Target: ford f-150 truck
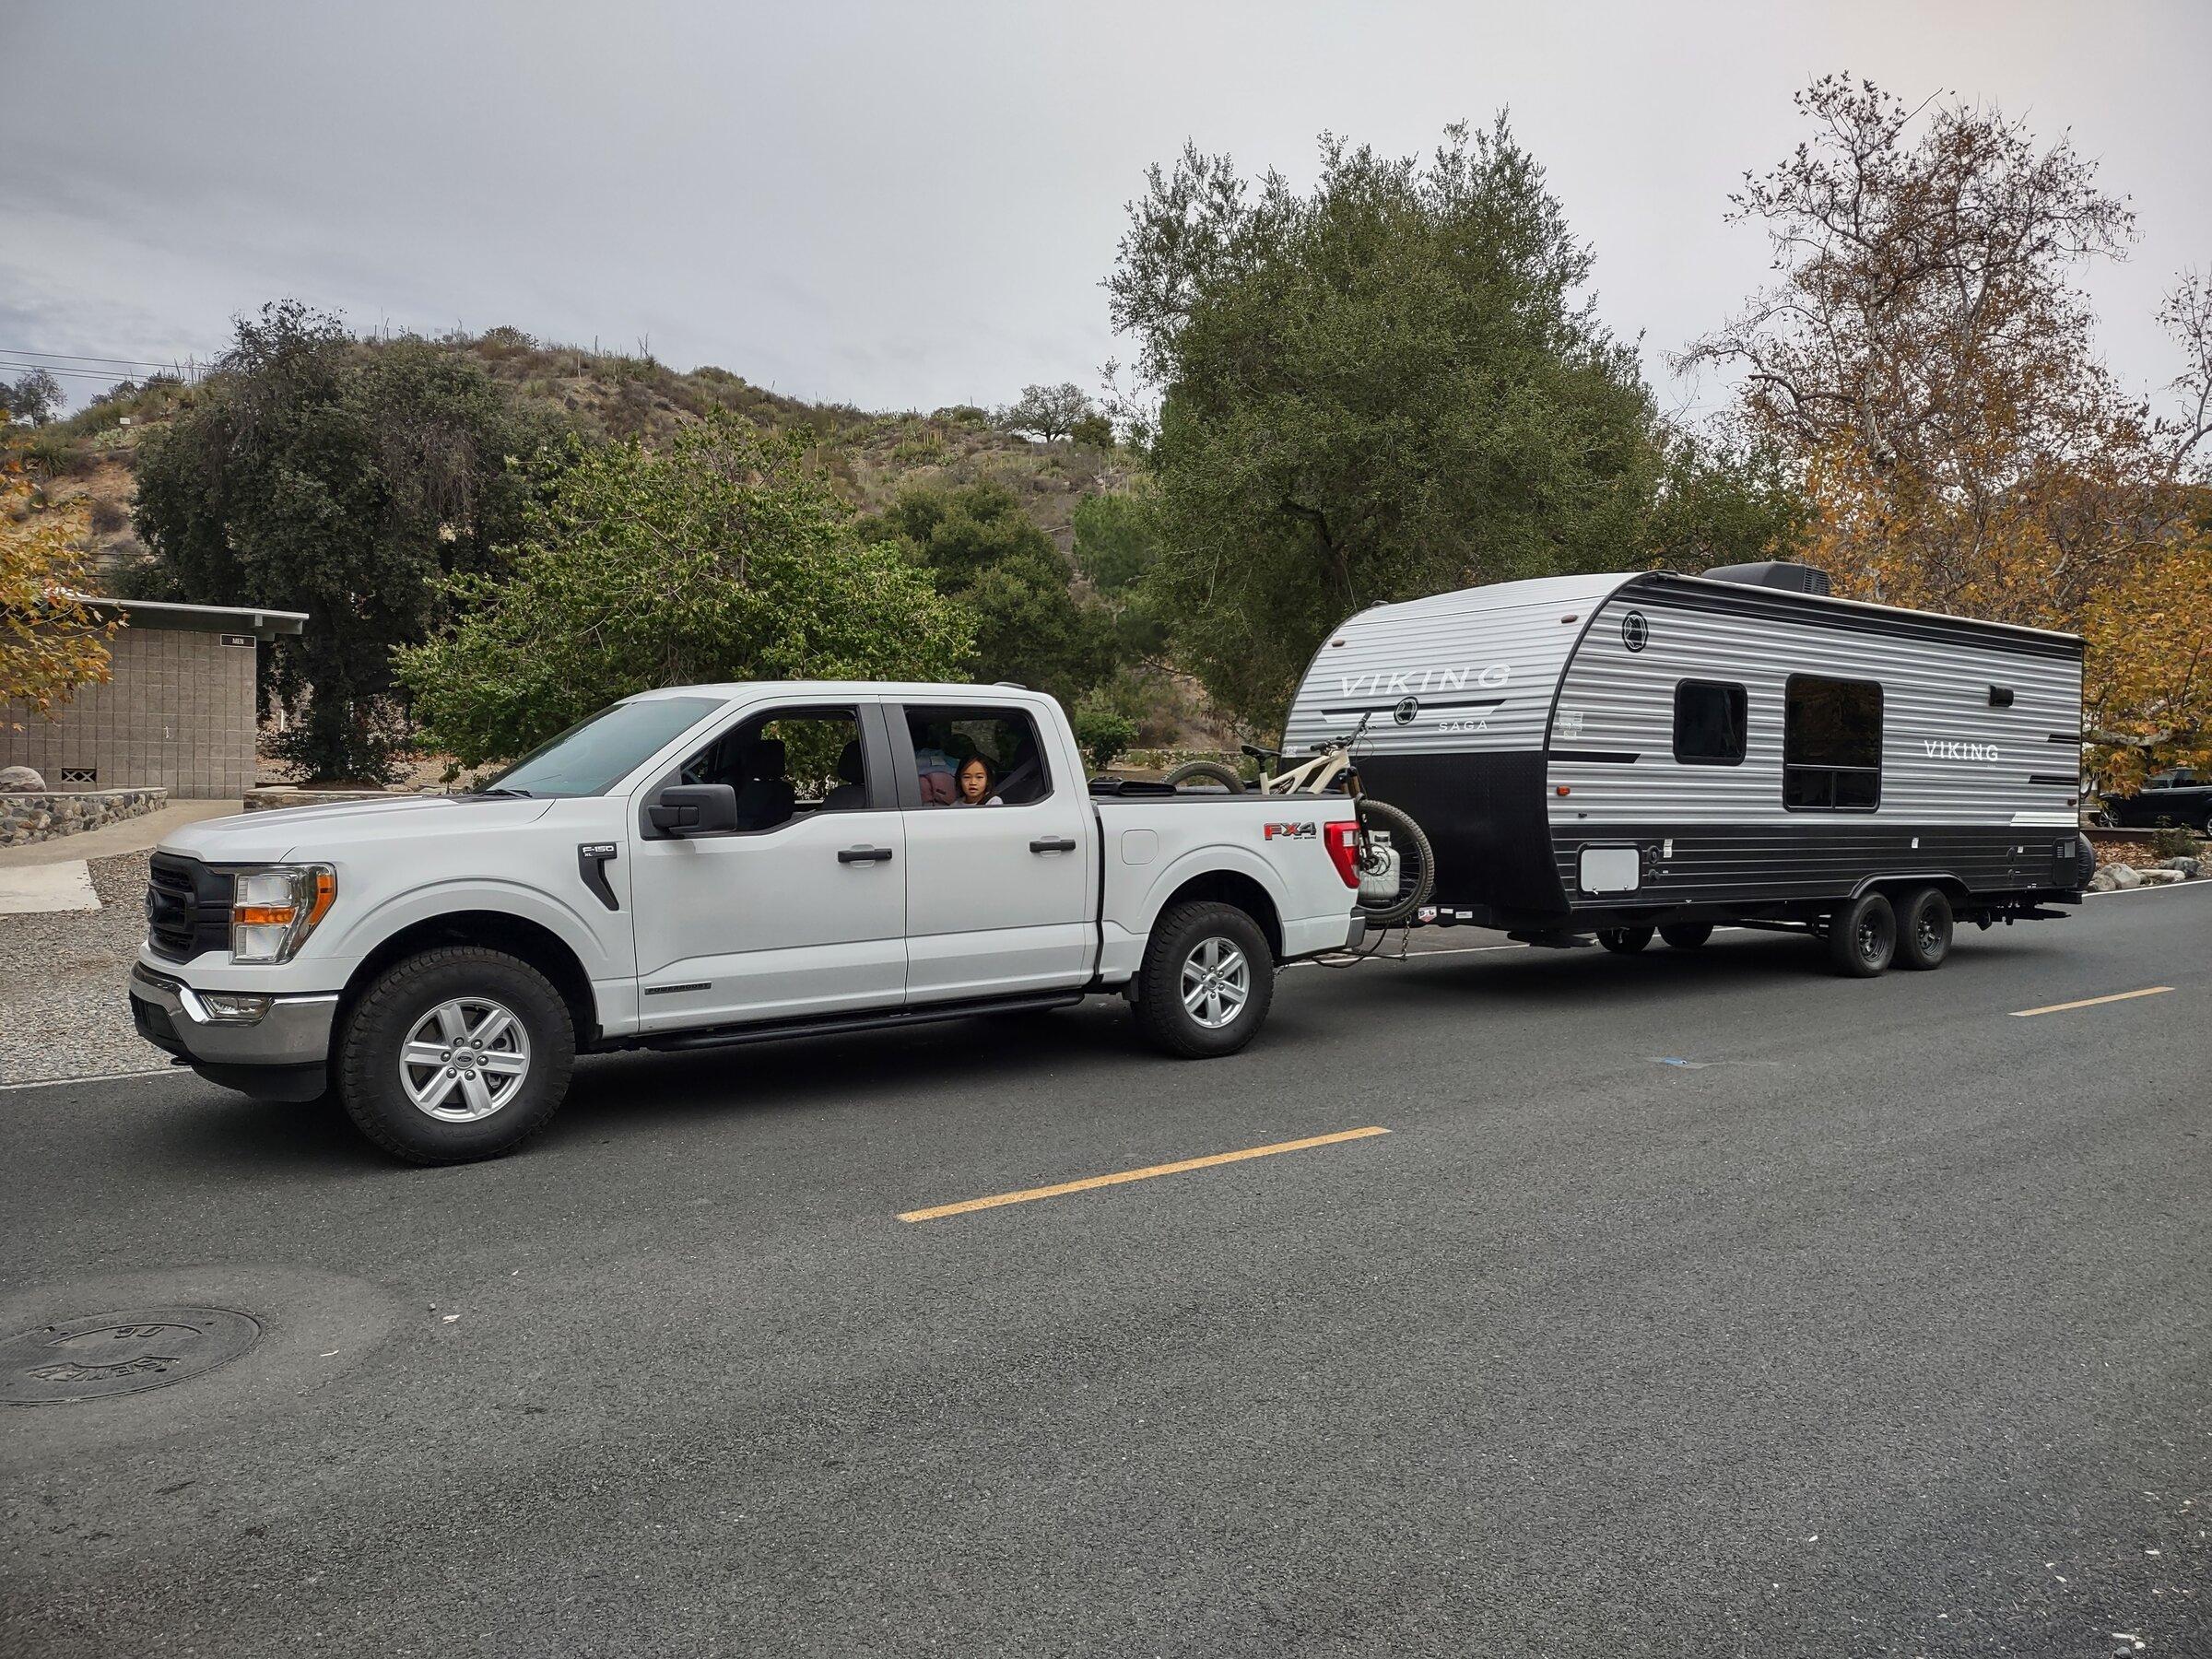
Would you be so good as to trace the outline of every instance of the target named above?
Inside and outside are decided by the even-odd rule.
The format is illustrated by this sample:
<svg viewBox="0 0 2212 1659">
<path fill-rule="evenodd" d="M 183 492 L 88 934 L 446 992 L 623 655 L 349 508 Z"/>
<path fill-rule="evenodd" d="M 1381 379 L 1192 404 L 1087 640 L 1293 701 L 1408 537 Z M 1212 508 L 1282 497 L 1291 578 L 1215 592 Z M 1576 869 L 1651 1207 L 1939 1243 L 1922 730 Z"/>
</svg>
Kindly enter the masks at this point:
<svg viewBox="0 0 2212 1659">
<path fill-rule="evenodd" d="M 1354 806 L 1346 795 L 1236 796 L 1088 781 L 1066 717 L 1049 696 L 1009 687 L 807 682 L 673 688 L 629 698 L 580 723 L 474 793 L 249 814 L 195 824 L 167 839 L 151 858 L 147 935 L 128 986 L 138 1031 L 210 1079 L 261 1097 L 308 1101 L 334 1090 L 363 1134 L 398 1157 L 435 1164 L 508 1152 L 558 1111 L 577 1053 L 630 1047 L 690 1048 L 1057 1006 L 1097 992 L 1126 994 L 1145 1036 L 1172 1054 L 1203 1058 L 1239 1051 L 1265 1021 L 1277 964 L 1359 942 Z"/>
</svg>

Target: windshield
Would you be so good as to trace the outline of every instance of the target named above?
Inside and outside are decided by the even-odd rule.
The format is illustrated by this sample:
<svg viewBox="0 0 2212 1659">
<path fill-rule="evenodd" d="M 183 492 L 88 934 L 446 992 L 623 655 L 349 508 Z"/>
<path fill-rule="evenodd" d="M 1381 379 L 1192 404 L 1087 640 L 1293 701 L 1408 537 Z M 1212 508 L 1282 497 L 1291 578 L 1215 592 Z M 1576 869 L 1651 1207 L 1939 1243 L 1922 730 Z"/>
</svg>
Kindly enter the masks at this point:
<svg viewBox="0 0 2212 1659">
<path fill-rule="evenodd" d="M 702 697 L 672 697 L 627 701 L 597 712 L 537 748 L 494 779 L 483 793 L 547 797 L 585 796 L 602 794 L 679 735 L 723 705 L 720 699 Z"/>
</svg>

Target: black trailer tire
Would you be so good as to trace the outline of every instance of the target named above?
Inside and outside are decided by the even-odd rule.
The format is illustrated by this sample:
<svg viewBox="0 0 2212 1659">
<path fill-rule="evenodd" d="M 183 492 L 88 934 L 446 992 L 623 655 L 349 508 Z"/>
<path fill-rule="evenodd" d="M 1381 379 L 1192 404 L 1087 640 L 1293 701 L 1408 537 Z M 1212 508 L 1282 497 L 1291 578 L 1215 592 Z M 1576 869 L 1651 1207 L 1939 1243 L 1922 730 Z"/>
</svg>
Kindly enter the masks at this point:
<svg viewBox="0 0 2212 1659">
<path fill-rule="evenodd" d="M 1897 918 L 1889 900 L 1880 893 L 1870 892 L 1846 904 L 1831 914 L 1828 922 L 1827 945 L 1830 965 L 1838 974 L 1847 977 L 1874 978 L 1889 967 L 1896 953 L 1898 934 Z"/>
<path fill-rule="evenodd" d="M 1954 914 L 1948 900 L 1942 890 L 1932 886 L 1919 888 L 1905 895 L 1898 910 L 1895 965 L 1905 970 L 1928 971 L 1938 968 L 1947 958 L 1954 937 Z"/>
<path fill-rule="evenodd" d="M 1660 936 L 1669 947 L 1679 949 L 1692 949 L 1701 947 L 1708 941 L 1713 931 L 1713 924 L 1709 923 L 1685 923 L 1660 926 L 1658 931 Z"/>
<path fill-rule="evenodd" d="M 1212 1058 L 1237 1053 L 1257 1034 L 1271 1004 L 1275 968 L 1272 950 L 1261 927 L 1245 911 L 1223 902 L 1200 900 L 1177 905 L 1157 920 L 1147 942 L 1132 999 L 1138 1028 L 1155 1047 L 1180 1058 Z"/>
<path fill-rule="evenodd" d="M 1596 935 L 1597 942 L 1606 950 L 1618 954 L 1630 955 L 1641 952 L 1650 944 L 1655 930 L 1650 925 L 1598 929 Z"/>
<path fill-rule="evenodd" d="M 1246 787 L 1243 780 L 1234 769 L 1223 763 L 1194 759 L 1168 771 L 1163 782 L 1171 786 L 1180 787 L 1194 783 L 1218 785 L 1233 795 L 1243 794 Z"/>
<path fill-rule="evenodd" d="M 497 1157 L 511 1151 L 553 1119 L 565 1097 L 575 1057 L 571 1014 L 559 991 L 534 966 L 507 953 L 479 947 L 434 947 L 386 967 L 351 1007 L 336 1047 L 333 1067 L 340 1099 L 360 1133 L 394 1156 L 419 1164 L 451 1164 Z M 430 1051 L 441 1043 L 457 1064 L 441 1068 Z M 409 1061 L 410 1047 L 427 1056 Z"/>
</svg>

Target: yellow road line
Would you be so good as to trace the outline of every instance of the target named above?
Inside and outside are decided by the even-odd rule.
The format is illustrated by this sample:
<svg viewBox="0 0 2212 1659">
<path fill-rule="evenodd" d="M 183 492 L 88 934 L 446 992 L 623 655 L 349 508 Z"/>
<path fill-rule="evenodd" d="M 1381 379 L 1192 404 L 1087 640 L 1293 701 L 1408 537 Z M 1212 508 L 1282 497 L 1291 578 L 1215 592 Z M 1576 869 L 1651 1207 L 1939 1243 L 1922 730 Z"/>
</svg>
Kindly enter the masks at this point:
<svg viewBox="0 0 2212 1659">
<path fill-rule="evenodd" d="M 2134 999 L 2168 993 L 2174 989 L 2170 986 L 2157 986 L 2129 992 L 2084 999 L 2013 1012 L 2011 1018 L 2026 1018 Z"/>
<path fill-rule="evenodd" d="M 900 1221 L 912 1223 L 1008 1205 L 1018 1204 L 1109 1186 L 1387 1134 L 1388 1130 L 1380 1126 L 1368 1126 L 1306 1138 L 1192 1159 L 914 1210 L 898 1215 Z"/>
</svg>

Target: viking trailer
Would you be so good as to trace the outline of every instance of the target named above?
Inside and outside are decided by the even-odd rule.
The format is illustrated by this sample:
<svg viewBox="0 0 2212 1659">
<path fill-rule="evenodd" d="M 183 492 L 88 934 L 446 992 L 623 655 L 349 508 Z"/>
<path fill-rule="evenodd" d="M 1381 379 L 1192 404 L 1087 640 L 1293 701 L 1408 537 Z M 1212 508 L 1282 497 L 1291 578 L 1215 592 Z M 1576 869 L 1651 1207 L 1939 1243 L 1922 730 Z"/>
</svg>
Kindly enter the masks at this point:
<svg viewBox="0 0 2212 1659">
<path fill-rule="evenodd" d="M 1892 964 L 1931 969 L 1947 953 L 1954 920 L 1982 924 L 2055 915 L 2050 905 L 2078 903 L 2094 865 L 2077 822 L 2083 643 L 2066 634 L 1834 599 L 1818 571 L 1763 563 L 1693 578 L 1661 571 L 1549 578 L 1469 589 L 1360 612 L 1324 641 L 1295 699 L 1283 742 L 1287 753 L 1343 742 L 1366 720 L 1357 760 L 1365 789 L 1413 817 L 1434 848 L 1433 920 L 1497 927 L 1542 944 L 1594 934 L 1612 950 L 1640 950 L 1656 932 L 1676 947 L 1697 946 L 1721 923 L 1802 929 L 1826 940 L 1839 971 L 1865 976 Z"/>
</svg>

